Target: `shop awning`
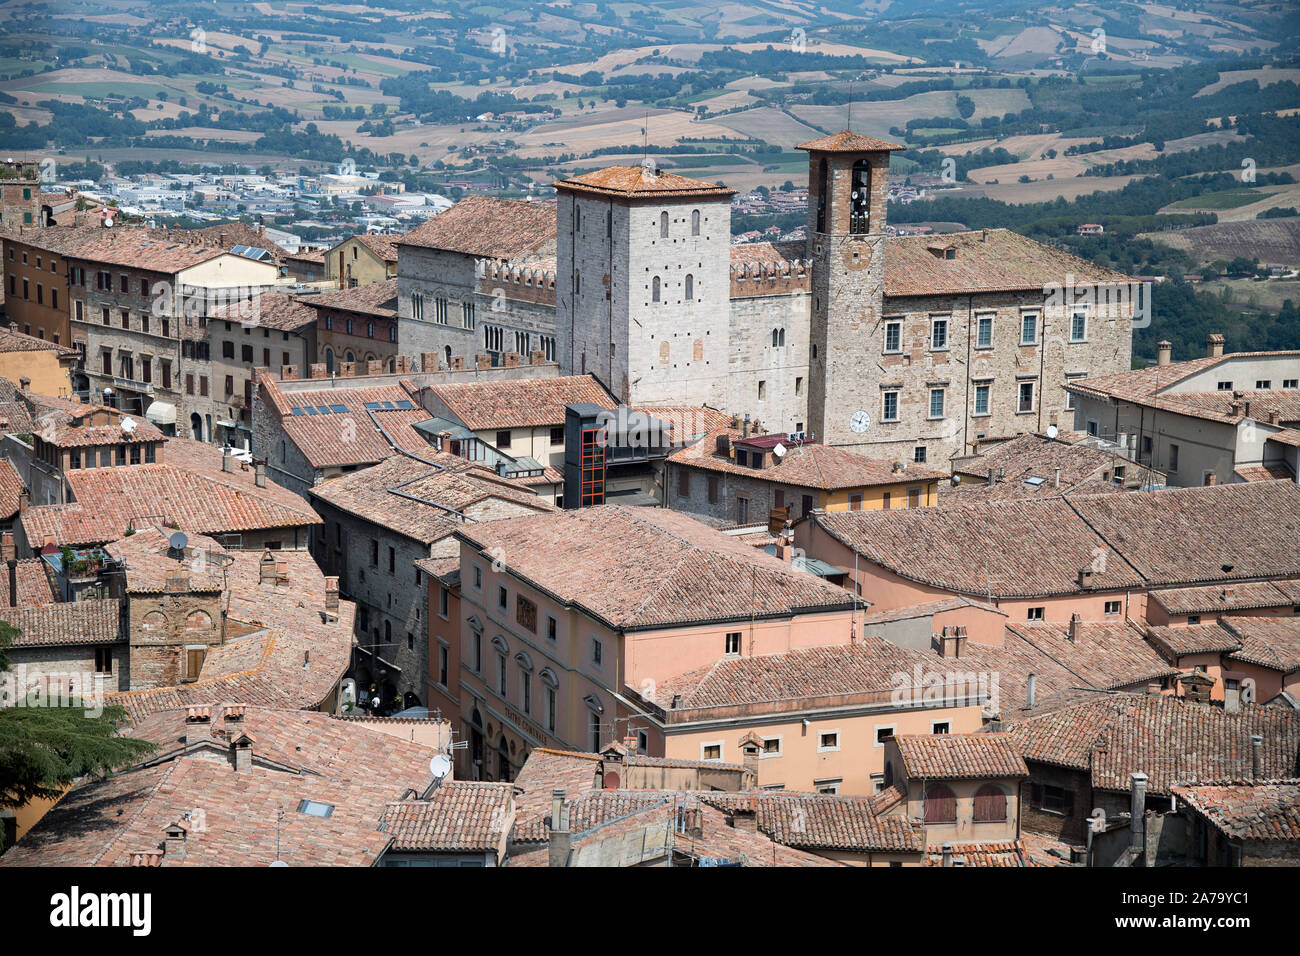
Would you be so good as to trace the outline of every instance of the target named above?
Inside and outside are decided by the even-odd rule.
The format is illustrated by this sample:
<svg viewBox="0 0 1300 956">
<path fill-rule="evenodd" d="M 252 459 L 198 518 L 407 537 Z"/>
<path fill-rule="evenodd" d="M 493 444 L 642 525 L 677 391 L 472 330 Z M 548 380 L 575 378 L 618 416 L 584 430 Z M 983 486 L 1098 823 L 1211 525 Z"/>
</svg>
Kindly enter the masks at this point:
<svg viewBox="0 0 1300 956">
<path fill-rule="evenodd" d="M 157 425 L 174 425 L 177 419 L 177 410 L 174 404 L 167 402 L 155 400 L 148 407 L 145 412 L 145 418 Z"/>
</svg>

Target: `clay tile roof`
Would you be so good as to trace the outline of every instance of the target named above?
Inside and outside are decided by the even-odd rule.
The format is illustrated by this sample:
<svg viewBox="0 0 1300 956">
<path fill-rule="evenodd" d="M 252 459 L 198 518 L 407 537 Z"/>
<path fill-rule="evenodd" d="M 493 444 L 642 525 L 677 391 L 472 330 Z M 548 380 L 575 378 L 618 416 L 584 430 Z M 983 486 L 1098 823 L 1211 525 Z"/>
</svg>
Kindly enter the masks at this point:
<svg viewBox="0 0 1300 956">
<path fill-rule="evenodd" d="M 208 650 L 199 680 L 178 686 L 111 694 L 107 701 L 124 707 L 133 722 L 159 711 L 222 700 L 282 708 L 316 708 L 331 698 L 350 662 L 355 604 L 340 600 L 337 621 L 324 620 L 325 578 L 307 551 L 280 550 L 276 560 L 285 564 L 287 584 L 260 584 L 260 551 L 229 551 L 227 606 L 228 619 L 236 624 L 225 644 Z"/>
<path fill-rule="evenodd" d="M 895 737 L 908 779 L 965 779 L 1026 777 L 1030 774 L 1013 738 L 1003 733 L 979 733 L 967 735 L 899 735 Z"/>
<path fill-rule="evenodd" d="M 1061 434 L 1054 440 L 1044 435 L 1024 434 L 990 446 L 977 455 L 953 458 L 953 471 L 966 477 L 960 484 L 940 484 L 940 503 L 1057 497 L 1067 494 L 1104 494 L 1124 491 L 1122 485 L 1108 478 L 1117 464 L 1126 468 L 1126 479 L 1139 476 L 1144 484 L 1163 483 L 1165 477 L 1123 457 L 1117 458 L 1113 451 L 1087 444 L 1072 435 L 1063 440 Z M 990 468 L 996 477 L 991 486 L 986 478 Z"/>
<path fill-rule="evenodd" d="M 259 389 L 280 415 L 280 425 L 286 436 L 313 467 L 317 469 L 345 465 L 374 464 L 395 453 L 390 440 L 402 449 L 426 456 L 433 451 L 428 442 L 413 426 L 430 418 L 430 414 L 420 406 L 417 390 L 404 380 L 393 385 L 334 388 L 327 387 L 283 390 L 272 380 L 264 377 L 259 383 Z"/>
<path fill-rule="evenodd" d="M 17 608 L 0 608 L 0 620 L 8 623 L 22 632 L 14 639 L 14 646 L 21 647 L 118 643 L 126 639 L 120 624 L 120 603 L 115 599 L 91 599 L 82 601 L 53 603 Z"/>
<path fill-rule="evenodd" d="M 344 780 L 259 768 L 233 775 L 229 765 L 205 759 L 185 758 L 127 771 L 74 788 L 26 836 L 0 859 L 0 866 L 128 866 L 143 853 L 155 853 L 167 829 L 195 807 L 204 809 L 204 828 L 185 832 L 183 854 L 173 849 L 156 861 L 159 866 L 266 866 L 277 858 L 277 810 L 284 811 L 279 823 L 279 858 L 291 866 L 372 866 L 390 844 L 390 836 L 377 827 L 387 804 L 400 794 L 405 781 L 388 777 L 371 781 Z M 332 811 L 324 817 L 300 811 L 304 800 L 329 806 Z"/>
<path fill-rule="evenodd" d="M 646 166 L 613 166 L 557 181 L 553 185 L 557 190 L 611 196 L 628 199 L 702 198 L 711 199 L 724 199 L 736 194 L 734 189 L 664 171 L 652 172 Z"/>
<path fill-rule="evenodd" d="M 434 453 L 422 461 L 396 454 L 374 466 L 336 478 L 308 490 L 311 497 L 375 524 L 426 544 L 445 538 L 466 521 L 506 513 L 517 515 L 554 511 L 553 507 L 532 492 L 518 487 L 477 464 L 447 453 Z"/>
<path fill-rule="evenodd" d="M 397 312 L 398 278 L 393 278 L 350 288 L 303 295 L 297 300 L 305 307 L 309 306 L 319 309 L 326 308 L 385 318 L 396 318 Z"/>
<path fill-rule="evenodd" d="M 147 229 L 99 229 L 99 237 L 81 244 L 64 254 L 90 263 L 92 267 L 101 264 L 143 268 L 160 273 L 175 273 L 229 253 L 229 249 L 183 241 L 179 235 L 168 235 Z"/>
<path fill-rule="evenodd" d="M 1008 624 L 1008 629 L 1030 646 L 1060 665 L 1088 686 L 1101 690 L 1113 690 L 1136 686 L 1176 675 L 1178 671 L 1169 665 L 1145 639 L 1138 627 L 1130 622 L 1082 622 L 1077 626 L 1075 638 L 1071 641 L 1069 624 L 1037 621 Z"/>
<path fill-rule="evenodd" d="M 812 647 L 750 657 L 724 657 L 713 663 L 658 682 L 655 697 L 662 707 L 680 696 L 673 712 L 695 709 L 760 704 L 820 697 L 831 697 L 875 691 L 887 694 L 896 689 L 895 675 L 912 673 L 914 666 L 933 664 L 931 652 L 902 648 L 875 637 L 862 637 L 857 644 Z"/>
<path fill-rule="evenodd" d="M 907 147 L 846 130 L 797 145 L 795 149 L 824 152 L 865 152 L 903 150 Z"/>
<path fill-rule="evenodd" d="M 1099 547 L 1105 555 L 1104 571 L 1093 574 L 1095 589 L 1140 587 L 1142 579 L 1124 559 L 1097 536 L 1062 498 L 1034 501 L 993 502 L 898 510 L 832 512 L 814 518 L 822 529 L 869 560 L 907 579 L 952 591 L 1003 598 L 1075 593 L 1079 588 L 1079 569 L 1094 567 Z"/>
<path fill-rule="evenodd" d="M 1069 865 L 1068 847 L 1059 843 L 1064 858 L 1031 849 L 1027 840 L 995 841 L 979 843 L 962 843 L 948 844 L 954 865 L 969 867 L 1015 868 L 1037 866 L 1060 866 Z M 944 844 L 933 844 L 927 847 L 926 867 L 939 867 L 943 865 Z"/>
<path fill-rule="evenodd" d="M 657 508 L 606 506 L 466 525 L 455 534 L 480 549 L 504 547 L 510 555 L 509 572 L 616 628 L 635 629 L 705 622 L 788 616 L 803 612 L 839 610 L 852 606 L 852 600 L 842 589 L 732 539 L 683 514 Z"/>
<path fill-rule="evenodd" d="M 279 331 L 295 332 L 314 324 L 317 318 L 316 313 L 307 303 L 288 293 L 267 290 L 258 294 L 253 315 L 241 314 L 241 306 L 237 304 L 223 305 L 214 309 L 212 314 L 218 318 L 228 317 L 232 321 L 239 321 Z"/>
<path fill-rule="evenodd" d="M 30 607 L 53 603 L 60 598 L 49 568 L 43 558 L 17 558 L 15 570 L 16 594 L 11 594 L 8 574 L 0 571 L 0 608 L 15 607 Z"/>
<path fill-rule="evenodd" d="M 1169 489 L 1142 493 L 1075 496 L 1064 499 L 962 503 L 949 506 L 888 511 L 835 512 L 814 518 L 823 529 L 864 557 L 908 579 L 957 592 L 1005 597 L 1077 593 L 1079 569 L 1092 568 L 1093 590 L 1186 584 L 1300 574 L 1300 556 L 1288 543 L 1300 529 L 1300 489 L 1290 482 Z"/>
<path fill-rule="evenodd" d="M 400 237 L 386 234 L 364 233 L 352 237 L 378 257 L 389 263 L 396 263 L 398 259 L 397 247 L 396 243 Z"/>
<path fill-rule="evenodd" d="M 28 540 L 41 542 L 46 534 L 53 535 L 56 544 L 76 546 L 102 543 L 119 539 L 137 517 L 147 515 L 169 521 L 200 535 L 304 527 L 321 521 L 304 499 L 269 480 L 263 488 L 255 485 L 253 469 L 222 472 L 220 447 L 174 437 L 167 441 L 164 461 L 156 463 L 70 471 L 66 478 L 75 500 L 69 504 L 30 507 L 21 517 Z"/>
<path fill-rule="evenodd" d="M 1300 554 L 1288 543 L 1300 533 L 1300 488 L 1290 481 L 1171 489 L 1139 494 L 1072 497 L 1069 505 L 1137 570 L 1150 585 L 1194 584 L 1210 581 L 1300 575 Z"/>
<path fill-rule="evenodd" d="M 1239 642 L 1239 646 L 1231 652 L 1230 657 L 1234 660 L 1259 666 L 1287 674 L 1300 670 L 1300 621 L 1293 617 L 1236 616 L 1221 618 L 1221 623 Z"/>
<path fill-rule="evenodd" d="M 887 237 L 885 253 L 885 296 L 890 297 L 917 296 L 998 291 L 1034 291 L 1042 294 L 1047 284 L 1063 282 L 1066 275 L 1073 275 L 1077 281 L 1101 284 L 1130 283 L 1130 277 L 1004 229 L 989 229 L 944 235 L 944 246 L 955 250 L 954 257 L 938 256 L 931 249 L 932 237 Z"/>
<path fill-rule="evenodd" d="M 1093 788 L 1125 792 L 1131 787 L 1131 772 L 1148 774 L 1148 793 L 1168 795 L 1173 785 L 1238 779 L 1250 776 L 1252 764 L 1251 735 L 1263 736 L 1262 774 L 1269 777 L 1295 776 L 1300 755 L 1300 713 L 1281 708 L 1244 705 L 1236 714 L 1215 706 L 1164 695 L 1108 694 L 1029 714 L 1006 725 L 1026 760 L 1090 772 Z"/>
<path fill-rule="evenodd" d="M 795 445 L 784 435 L 743 439 L 739 430 L 728 427 L 709 434 L 699 441 L 676 452 L 668 459 L 676 465 L 807 488 L 830 490 L 900 484 L 933 482 L 947 477 L 947 473 L 909 462 L 901 462 L 902 468 L 895 470 L 893 460 L 870 457 L 848 449 L 812 443 Z M 786 454 L 777 462 L 774 454 L 764 454 L 764 467 L 758 469 L 740 465 L 732 457 L 717 455 L 717 438 L 725 434 L 737 449 L 752 445 L 768 451 L 779 442 L 786 448 Z"/>
<path fill-rule="evenodd" d="M 61 356 L 73 355 L 76 350 L 47 341 L 43 339 L 6 328 L 0 328 L 0 353 L 47 351 L 54 352 Z"/>
<path fill-rule="evenodd" d="M 1293 578 L 1284 580 L 1235 583 L 1229 587 L 1215 585 L 1151 590 L 1149 598 L 1171 615 L 1219 613 L 1252 609 L 1300 605 L 1300 579 Z"/>
<path fill-rule="evenodd" d="M 480 196 L 470 196 L 431 220 L 395 239 L 398 246 L 415 246 L 461 253 L 491 259 L 509 260 L 531 255 L 553 254 L 557 231 L 555 206 L 544 203 L 533 203 Z"/>
<path fill-rule="evenodd" d="M 592 375 L 577 375 L 551 378 L 527 378 L 489 382 L 473 382 L 432 386 L 431 391 L 450 413 L 472 431 L 525 427 L 559 426 L 565 423 L 566 405 L 591 403 L 608 409 L 617 404 Z"/>
<path fill-rule="evenodd" d="M 788 791 L 764 791 L 751 794 L 711 792 L 700 795 L 702 800 L 725 811 L 752 808 L 756 813 L 758 829 L 775 841 L 788 846 L 807 849 L 921 853 L 924 849 L 924 828 L 900 816 L 879 816 L 873 808 L 874 797 L 811 794 Z"/>
<path fill-rule="evenodd" d="M 1173 787 L 1173 793 L 1187 806 L 1233 841 L 1251 840 L 1294 843 L 1300 841 L 1300 779 L 1246 780 L 1220 785 Z"/>
<path fill-rule="evenodd" d="M 379 828 L 393 838 L 393 851 L 491 852 L 498 849 L 512 826 L 514 817 L 512 803 L 513 784 L 505 783 L 447 781 L 438 786 L 426 799 L 394 802 L 386 808 Z"/>
<path fill-rule="evenodd" d="M 1246 358 L 1300 359 L 1300 351 L 1262 351 L 1199 357 L 1191 360 L 1073 381 L 1066 385 L 1067 390 L 1079 395 L 1115 399 L 1212 421 L 1234 423 L 1245 419 L 1245 402 L 1250 402 L 1251 418 L 1264 421 L 1270 411 L 1277 411 L 1282 421 L 1300 420 L 1300 390 L 1290 389 L 1246 390 L 1241 393 L 1241 404 L 1235 412 L 1231 404 L 1238 400 L 1233 391 L 1219 390 L 1208 392 L 1179 391 L 1177 385 L 1191 376 L 1226 363 L 1230 369 L 1234 360 Z"/>
<path fill-rule="evenodd" d="M 8 459 L 1 459 L 0 464 L 0 519 L 6 519 L 11 518 L 17 513 L 20 506 L 20 496 L 25 489 L 22 479 Z"/>
</svg>

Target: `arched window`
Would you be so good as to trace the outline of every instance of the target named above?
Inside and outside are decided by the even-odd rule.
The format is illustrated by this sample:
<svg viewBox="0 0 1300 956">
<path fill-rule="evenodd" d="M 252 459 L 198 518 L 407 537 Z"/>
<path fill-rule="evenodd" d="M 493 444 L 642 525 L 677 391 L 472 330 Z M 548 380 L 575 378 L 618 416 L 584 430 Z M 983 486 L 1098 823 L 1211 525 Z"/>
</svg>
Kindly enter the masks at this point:
<svg viewBox="0 0 1300 956">
<path fill-rule="evenodd" d="M 335 356 L 332 348 L 326 348 L 325 358 L 326 370 L 328 374 L 333 374 L 335 367 Z"/>
<path fill-rule="evenodd" d="M 826 223 L 828 184 L 828 164 L 824 157 L 819 164 L 819 177 L 817 203 L 816 231 L 823 234 L 826 230 Z"/>
<path fill-rule="evenodd" d="M 451 346 L 445 346 L 444 353 L 446 361 L 446 367 L 449 368 L 451 367 L 452 354 L 452 350 Z"/>
<path fill-rule="evenodd" d="M 666 211 L 661 213 L 660 218 L 660 238 L 667 238 L 669 234 L 669 215 Z"/>
<path fill-rule="evenodd" d="M 694 297 L 694 283 L 692 274 L 687 274 L 685 280 L 685 299 L 688 301 L 693 301 Z"/>
<path fill-rule="evenodd" d="M 661 284 L 660 277 L 654 276 L 652 282 L 652 302 L 661 302 Z"/>
<path fill-rule="evenodd" d="M 698 209 L 692 211 L 691 218 L 691 236 L 700 236 L 701 214 Z"/>
<path fill-rule="evenodd" d="M 871 167 L 868 159 L 864 158 L 855 161 L 852 172 L 852 187 L 850 209 L 850 234 L 865 234 L 869 232 L 871 180 Z"/>
<path fill-rule="evenodd" d="M 374 337 L 374 325 L 373 321 L 367 321 L 367 337 L 372 338 Z"/>
<path fill-rule="evenodd" d="M 974 823 L 993 822 L 1007 822 L 1007 797 L 1004 789 L 992 784 L 985 784 L 977 790 L 974 800 L 973 819 Z"/>
<path fill-rule="evenodd" d="M 934 784 L 925 791 L 924 800 L 924 823 L 929 824 L 951 824 L 956 823 L 956 797 L 952 790 L 943 784 Z"/>
<path fill-rule="evenodd" d="M 346 362 L 356 362 L 355 353 L 350 350 L 346 354 Z"/>
<path fill-rule="evenodd" d="M 188 631 L 206 631 L 213 629 L 213 619 L 208 613 L 202 610 L 195 610 L 186 617 L 185 628 Z"/>
</svg>

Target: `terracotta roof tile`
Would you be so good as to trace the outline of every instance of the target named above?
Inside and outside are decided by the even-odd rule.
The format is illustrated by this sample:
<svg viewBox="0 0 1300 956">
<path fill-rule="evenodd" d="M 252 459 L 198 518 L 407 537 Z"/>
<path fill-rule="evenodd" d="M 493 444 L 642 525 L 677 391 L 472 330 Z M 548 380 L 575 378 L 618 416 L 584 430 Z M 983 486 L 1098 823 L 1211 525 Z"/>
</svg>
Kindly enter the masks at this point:
<svg viewBox="0 0 1300 956">
<path fill-rule="evenodd" d="M 1091 772 L 1093 787 L 1113 791 L 1128 791 L 1131 772 L 1146 772 L 1150 794 L 1168 795 L 1174 785 L 1235 779 L 1250 776 L 1252 761 L 1251 735 L 1264 736 L 1262 773 L 1269 777 L 1295 776 L 1300 748 L 1300 712 L 1248 704 L 1233 714 L 1220 707 L 1163 695 L 1111 694 L 1016 719 L 1005 728 L 1016 740 L 1026 760 Z"/>
<path fill-rule="evenodd" d="M 734 540 L 682 514 L 656 508 L 605 506 L 463 526 L 456 535 L 480 549 L 503 547 L 508 571 L 617 628 L 636 629 L 699 622 L 785 616 L 801 612 L 843 610 L 853 603 L 845 591 Z"/>
<path fill-rule="evenodd" d="M 25 488 L 23 481 L 9 460 L 0 458 L 0 519 L 8 519 L 17 514 L 20 506 L 20 497 Z"/>
<path fill-rule="evenodd" d="M 930 250 L 934 237 L 888 237 L 885 246 L 885 297 L 919 296 L 992 291 L 1035 291 L 1046 294 L 1044 288 L 1049 283 L 1063 284 L 1071 274 L 1075 281 L 1102 284 L 1129 283 L 1130 277 L 1037 242 L 1004 228 L 942 235 L 943 243 L 955 249 L 955 258 L 940 258 Z"/>
<path fill-rule="evenodd" d="M 899 735 L 894 737 L 908 778 L 914 780 L 933 779 L 1022 778 L 1030 775 L 1012 737 L 1002 733 L 978 733 L 967 735 L 948 734 L 920 735 Z"/>
<path fill-rule="evenodd" d="M 902 150 L 907 147 L 845 130 L 797 145 L 795 149 L 826 152 L 868 152 Z"/>
<path fill-rule="evenodd" d="M 22 632 L 14 639 L 13 646 L 20 647 L 67 645 L 112 644 L 125 641 L 125 634 L 120 621 L 120 603 L 115 599 L 92 599 L 73 602 L 50 603 L 37 606 L 14 608 L 0 608 L 0 620 L 8 623 Z"/>
<path fill-rule="evenodd" d="M 74 499 L 73 504 L 33 506 L 21 516 L 28 539 L 39 543 L 49 533 L 59 545 L 79 546 L 116 540 L 142 515 L 170 521 L 193 533 L 210 534 L 303 527 L 321 523 L 305 500 L 270 481 L 263 487 L 256 487 L 252 470 L 221 471 L 221 448 L 175 437 L 167 441 L 164 460 L 158 463 L 69 471 L 66 477 Z"/>
<path fill-rule="evenodd" d="M 1174 787 L 1173 792 L 1182 803 L 1223 833 L 1233 842 L 1248 840 L 1291 843 L 1300 842 L 1300 778 L 1277 780 L 1244 780 L 1221 785 Z"/>
<path fill-rule="evenodd" d="M 567 405 L 589 403 L 612 409 L 617 404 L 591 374 L 552 378 L 528 378 L 490 382 L 486 381 L 432 386 L 431 391 L 457 419 L 472 431 L 513 428 L 559 426 L 565 423 Z"/>
<path fill-rule="evenodd" d="M 1294 578 L 1276 581 L 1240 582 L 1229 585 L 1213 585 L 1182 588 L 1156 589 L 1149 592 L 1149 599 L 1172 615 L 1225 613 L 1242 610 L 1290 606 L 1300 606 L 1300 579 Z"/>
<path fill-rule="evenodd" d="M 490 259 L 507 260 L 553 253 L 556 239 L 556 208 L 550 204 L 501 199 L 483 196 L 470 196 L 431 220 L 395 239 L 397 244 L 451 251 Z"/>
<path fill-rule="evenodd" d="M 393 455 L 377 465 L 324 482 L 309 490 L 310 496 L 374 524 L 426 544 L 446 537 L 469 520 L 500 516 L 503 504 L 514 515 L 554 511 L 553 507 L 538 496 L 503 479 L 474 462 L 444 453 L 433 453 L 421 461 L 402 455 Z"/>
<path fill-rule="evenodd" d="M 642 165 L 634 166 L 613 166 L 557 181 L 552 184 L 558 192 L 573 192 L 633 199 L 699 198 L 712 199 L 725 199 L 734 195 L 736 191 L 725 186 L 694 179 L 665 171 L 653 171 Z"/>
<path fill-rule="evenodd" d="M 397 318 L 398 278 L 393 278 L 350 288 L 300 295 L 297 300 L 305 307 L 317 309 L 331 309 L 384 318 Z"/>
<path fill-rule="evenodd" d="M 389 804 L 384 813 L 379 829 L 392 836 L 392 851 L 491 852 L 501 847 L 513 824 L 512 783 L 448 781 L 435 788 L 426 799 L 400 801 Z"/>
<path fill-rule="evenodd" d="M 813 443 L 798 444 L 782 441 L 788 452 L 776 462 L 775 454 L 763 453 L 764 467 L 756 468 L 739 465 L 733 457 L 717 455 L 717 439 L 725 434 L 734 448 L 743 449 L 748 440 L 740 437 L 741 431 L 729 427 L 707 435 L 699 441 L 672 454 L 669 460 L 675 465 L 769 481 L 775 483 L 822 490 L 830 490 L 910 483 L 927 483 L 948 477 L 945 472 L 906 462 L 898 462 L 904 466 L 895 471 L 895 461 L 873 458 L 848 449 Z"/>
</svg>

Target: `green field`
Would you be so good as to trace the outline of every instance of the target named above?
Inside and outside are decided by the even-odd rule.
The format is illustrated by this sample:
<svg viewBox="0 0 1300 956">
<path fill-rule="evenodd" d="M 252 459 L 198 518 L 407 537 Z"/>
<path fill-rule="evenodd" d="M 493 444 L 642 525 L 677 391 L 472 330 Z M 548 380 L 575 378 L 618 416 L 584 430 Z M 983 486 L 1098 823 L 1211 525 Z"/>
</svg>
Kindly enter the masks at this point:
<svg viewBox="0 0 1300 956">
<path fill-rule="evenodd" d="M 1172 203 L 1167 209 L 1197 209 L 1220 210 L 1239 208 L 1260 201 L 1278 190 L 1239 188 L 1192 197 Z"/>
</svg>

